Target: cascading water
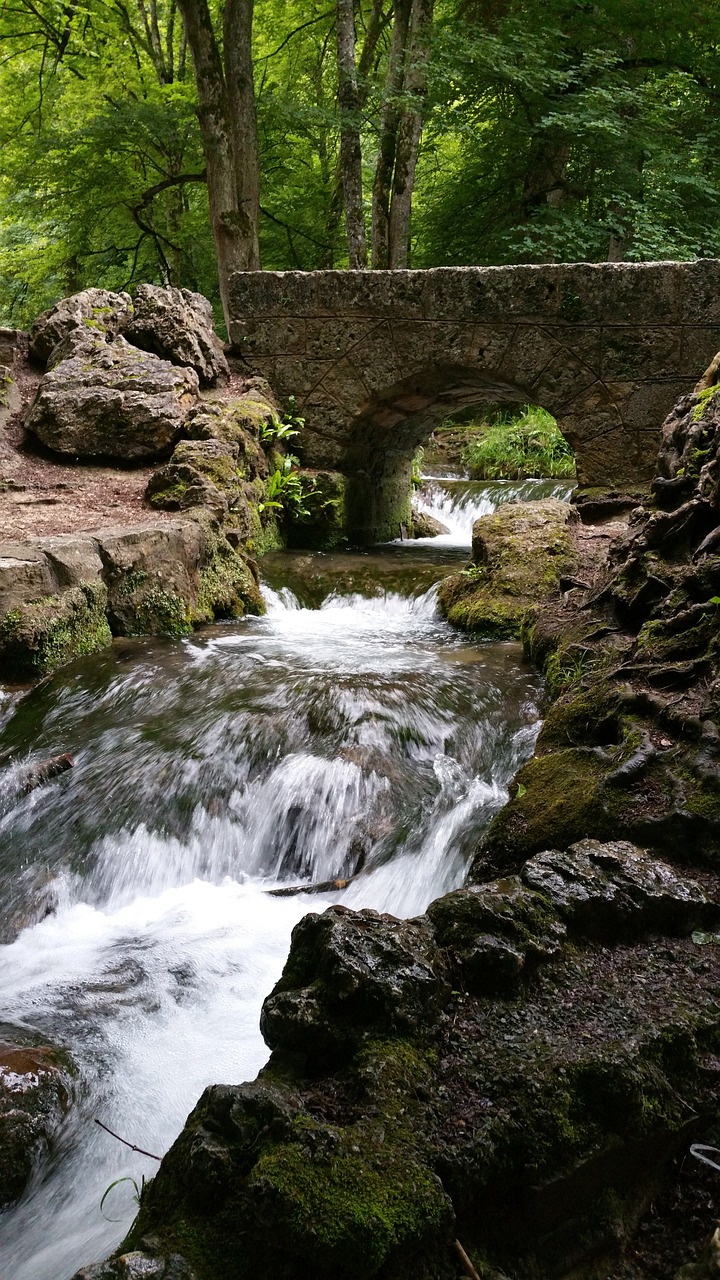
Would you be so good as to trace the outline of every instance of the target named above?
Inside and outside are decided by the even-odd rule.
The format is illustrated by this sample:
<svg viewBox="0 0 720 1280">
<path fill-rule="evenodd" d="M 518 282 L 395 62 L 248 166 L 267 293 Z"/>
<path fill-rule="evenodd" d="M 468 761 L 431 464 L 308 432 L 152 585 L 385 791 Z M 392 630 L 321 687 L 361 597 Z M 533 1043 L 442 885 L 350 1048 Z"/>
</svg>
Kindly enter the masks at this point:
<svg viewBox="0 0 720 1280">
<path fill-rule="evenodd" d="M 0 917 L 15 924 L 14 939 L 0 948 L 0 1016 L 12 1024 L 31 1026 L 69 1050 L 78 1066 L 76 1097 L 49 1163 L 15 1209 L 0 1216 L 0 1275 L 5 1280 L 66 1280 L 78 1266 L 103 1256 L 120 1241 L 134 1213 L 130 1182 L 115 1188 L 101 1216 L 99 1199 L 114 1179 L 153 1174 L 153 1162 L 126 1149 L 92 1123 L 94 1116 L 146 1150 L 164 1153 L 207 1083 L 251 1079 L 268 1056 L 258 1030 L 260 1004 L 280 974 L 295 922 L 335 900 L 411 916 L 461 881 L 481 832 L 506 795 L 507 783 L 533 745 L 538 726 L 539 682 L 514 645 L 472 645 L 436 618 L 433 582 L 462 563 L 457 554 L 427 546 L 339 557 L 280 554 L 266 559 L 268 616 L 208 629 L 181 643 L 157 639 L 118 641 L 112 650 L 70 666 L 17 701 L 0 703 Z M 28 794 L 18 792 L 19 765 L 68 750 L 77 758 L 73 771 Z M 316 895 L 309 886 L 337 878 L 351 881 L 346 888 Z M 279 885 L 305 885 L 308 891 L 284 897 L 269 892 Z"/>
<path fill-rule="evenodd" d="M 574 486 L 564 481 L 546 480 L 505 481 L 501 480 L 481 483 L 463 478 L 448 476 L 439 477 L 427 476 L 414 502 L 422 511 L 440 521 L 449 532 L 431 540 L 439 545 L 454 546 L 468 545 L 468 533 L 476 519 L 491 512 L 505 502 L 522 502 L 546 498 L 568 501 Z"/>
</svg>

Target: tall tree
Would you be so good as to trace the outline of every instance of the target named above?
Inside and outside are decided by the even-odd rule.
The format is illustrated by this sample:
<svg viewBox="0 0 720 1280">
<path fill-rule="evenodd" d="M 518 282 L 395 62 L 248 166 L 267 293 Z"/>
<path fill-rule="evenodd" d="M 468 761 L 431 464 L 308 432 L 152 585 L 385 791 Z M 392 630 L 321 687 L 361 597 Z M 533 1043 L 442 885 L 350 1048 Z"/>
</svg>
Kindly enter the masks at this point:
<svg viewBox="0 0 720 1280">
<path fill-rule="evenodd" d="M 229 317 L 228 279 L 233 272 L 259 269 L 260 264 L 258 229 L 260 191 L 258 149 L 252 62 L 252 34 L 253 0 L 226 0 L 223 18 L 223 39 L 224 63 L 206 0 L 178 0 L 188 43 L 193 59 L 199 106 L 198 111 L 206 163 L 211 227 L 217 255 L 220 294 L 226 321 Z"/>
<path fill-rule="evenodd" d="M 360 138 L 360 114 L 355 52 L 355 20 L 353 0 L 336 0 L 336 20 L 338 79 L 338 104 L 340 115 L 340 166 L 350 268 L 364 268 L 367 264 L 367 253 L 363 205 L 362 154 Z"/>
</svg>

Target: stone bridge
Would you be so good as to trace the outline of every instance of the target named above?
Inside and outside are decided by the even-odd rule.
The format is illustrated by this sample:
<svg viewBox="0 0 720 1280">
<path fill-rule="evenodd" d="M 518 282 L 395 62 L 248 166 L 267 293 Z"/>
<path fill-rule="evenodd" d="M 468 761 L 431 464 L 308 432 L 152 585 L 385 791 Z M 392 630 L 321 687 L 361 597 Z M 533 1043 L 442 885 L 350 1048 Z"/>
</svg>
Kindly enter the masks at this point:
<svg viewBox="0 0 720 1280">
<path fill-rule="evenodd" d="M 232 276 L 230 340 L 252 372 L 265 376 L 282 399 L 292 396 L 307 425 L 301 440 L 304 465 L 337 469 L 348 475 L 348 532 L 361 543 L 398 535 L 398 524 L 408 516 L 410 462 L 415 451 L 441 420 L 466 405 L 536 403 L 551 412 L 574 450 L 580 486 L 637 487 L 651 476 L 663 420 L 677 398 L 692 388 L 720 347 L 720 261 L 702 260 L 693 263 L 599 264 L 445 268 L 411 271 L 256 272 Z"/>
</svg>

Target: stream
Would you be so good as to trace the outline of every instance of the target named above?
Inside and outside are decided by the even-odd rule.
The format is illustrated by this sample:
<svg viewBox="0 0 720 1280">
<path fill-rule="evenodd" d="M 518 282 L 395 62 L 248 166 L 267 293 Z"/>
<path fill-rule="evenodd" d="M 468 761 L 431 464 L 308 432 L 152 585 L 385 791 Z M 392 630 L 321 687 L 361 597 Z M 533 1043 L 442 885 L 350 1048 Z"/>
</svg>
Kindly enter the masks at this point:
<svg viewBox="0 0 720 1280">
<path fill-rule="evenodd" d="M 183 642 L 157 638 L 118 640 L 109 651 L 73 663 L 25 695 L 0 699 L 0 920 L 28 924 L 0 950 L 0 1020 L 40 1030 L 52 1042 L 68 1048 L 79 1068 L 76 1096 L 49 1161 L 16 1207 L 0 1215 L 0 1280 L 67 1280 L 80 1265 L 102 1258 L 121 1240 L 136 1210 L 130 1181 L 114 1188 L 100 1212 L 100 1199 L 113 1180 L 153 1175 L 155 1163 L 128 1150 L 93 1123 L 94 1116 L 130 1141 L 160 1155 L 169 1147 L 206 1084 L 251 1080 L 269 1056 L 258 1030 L 260 1006 L 282 971 L 292 927 L 303 915 L 336 901 L 412 917 L 439 895 L 461 884 L 481 832 L 506 798 L 508 781 L 532 751 L 539 726 L 541 682 L 514 644 L 473 644 L 436 617 L 435 583 L 466 563 L 473 519 L 507 499 L 569 495 L 569 486 L 544 481 L 502 486 L 442 478 L 425 486 L 420 503 L 450 529 L 441 537 L 347 554 L 274 553 L 261 562 L 268 615 L 205 628 Z M 77 760 L 74 770 L 16 801 L 19 768 L 67 750 Z M 271 888 L 353 878 L 346 889 L 273 897 Z"/>
</svg>

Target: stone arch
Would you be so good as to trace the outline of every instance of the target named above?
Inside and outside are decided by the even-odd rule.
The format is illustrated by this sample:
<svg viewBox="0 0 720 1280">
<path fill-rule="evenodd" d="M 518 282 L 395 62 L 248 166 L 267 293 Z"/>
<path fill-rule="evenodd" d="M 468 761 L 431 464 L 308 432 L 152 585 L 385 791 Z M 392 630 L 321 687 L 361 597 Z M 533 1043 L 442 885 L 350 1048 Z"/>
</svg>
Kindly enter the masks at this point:
<svg viewBox="0 0 720 1280">
<path fill-rule="evenodd" d="M 357 340 L 323 375 L 299 402 L 310 432 L 305 441 L 305 458 L 311 466 L 327 453 L 328 436 L 317 433 L 322 418 L 335 427 L 335 466 L 348 477 L 348 534 L 353 541 L 364 543 L 395 537 L 409 518 L 410 470 L 414 450 L 427 439 L 438 422 L 458 408 L 493 403 L 536 403 L 552 414 L 575 453 L 580 485 L 616 483 L 638 476 L 637 440 L 627 431 L 620 406 L 593 366 L 542 327 L 513 325 L 482 326 L 433 322 L 397 323 L 383 321 Z M 337 435 L 339 407 L 342 411 L 342 431 Z"/>
<path fill-rule="evenodd" d="M 430 432 L 437 417 L 456 404 L 509 398 L 541 405 L 554 416 L 576 455 L 579 484 L 635 491 L 652 477 L 662 423 L 676 400 L 691 389 L 720 346 L 720 263 L 704 259 L 694 263 L 553 264 L 499 267 L 436 268 L 420 271 L 241 272 L 231 278 L 230 342 L 247 371 L 265 376 L 283 401 L 290 395 L 307 422 L 301 449 L 307 466 L 343 469 L 350 480 L 353 535 L 365 542 L 387 530 L 392 512 L 391 492 L 409 461 L 412 443 Z M 387 495 L 368 513 L 370 477 L 374 477 Z"/>
</svg>

